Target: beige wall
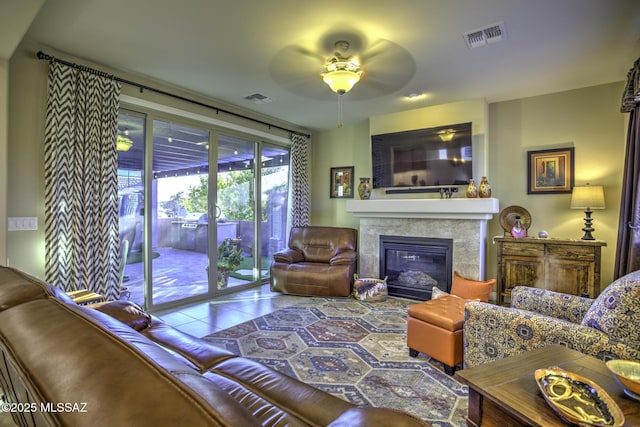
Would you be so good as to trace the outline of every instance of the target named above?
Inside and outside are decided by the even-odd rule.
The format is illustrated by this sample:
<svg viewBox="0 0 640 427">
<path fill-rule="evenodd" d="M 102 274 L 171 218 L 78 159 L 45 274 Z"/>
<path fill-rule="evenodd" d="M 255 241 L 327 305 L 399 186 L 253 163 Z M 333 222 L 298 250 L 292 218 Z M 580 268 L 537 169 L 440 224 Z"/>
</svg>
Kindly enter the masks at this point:
<svg viewBox="0 0 640 427">
<path fill-rule="evenodd" d="M 10 62 L 10 83 L 9 87 L 10 107 L 9 115 L 8 176 L 7 208 L 9 217 L 38 217 L 38 231 L 12 231 L 8 233 L 7 264 L 27 272 L 40 278 L 44 278 L 44 187 L 43 160 L 44 122 L 46 108 L 47 86 L 47 63 L 36 58 L 34 50 L 18 49 L 14 54 Z"/>
<path fill-rule="evenodd" d="M 532 215 L 531 235 L 545 229 L 554 238 L 581 238 L 584 212 L 569 209 L 570 194 L 527 195 L 526 159 L 528 150 L 575 146 L 575 181 L 578 186 L 587 182 L 604 186 L 607 209 L 594 212 L 595 237 L 606 241 L 608 245 L 603 251 L 602 280 L 604 286 L 612 280 L 626 130 L 627 115 L 618 112 L 623 83 L 619 82 L 577 90 L 492 104 L 485 108 L 488 118 L 486 124 L 474 125 L 474 144 L 478 136 L 483 137 L 487 154 L 486 173 L 493 190 L 493 197 L 499 198 L 501 210 L 510 205 L 523 205 Z M 467 115 L 482 120 L 482 100 L 474 100 L 409 111 L 372 119 L 370 124 L 366 123 L 318 133 L 314 141 L 314 182 L 312 202 L 312 225 L 358 226 L 358 220 L 345 211 L 345 199 L 329 199 L 329 167 L 355 165 L 355 178 L 371 175 L 370 142 L 369 134 L 416 128 L 422 118 L 425 127 L 445 125 Z M 495 247 L 489 240 L 487 251 L 486 277 L 496 277 L 496 260 Z M 489 223 L 488 236 L 503 235 L 497 215 Z"/>
<path fill-rule="evenodd" d="M 358 185 L 360 177 L 371 177 L 371 155 L 369 147 L 369 127 L 368 120 L 355 125 L 347 126 L 338 129 L 317 133 L 312 140 L 312 197 L 311 202 L 312 210 L 310 221 L 311 225 L 325 225 L 358 228 L 360 222 L 353 215 L 345 211 L 347 199 L 339 198 L 330 198 L 330 171 L 332 167 L 354 166 L 354 187 Z M 356 191 L 355 198 L 359 198 Z"/>
<path fill-rule="evenodd" d="M 551 237 L 566 238 L 580 238 L 584 233 L 580 230 L 584 225 L 584 212 L 569 209 L 571 194 L 527 195 L 527 151 L 550 148 L 573 146 L 575 150 L 575 185 L 588 183 L 604 186 L 606 209 L 594 211 L 594 237 L 608 242 L 602 253 L 602 284 L 606 285 L 612 280 L 615 255 L 626 132 L 627 115 L 620 113 L 620 101 L 624 83 L 619 82 L 605 85 L 505 102 L 489 104 L 489 116 L 491 140 L 489 147 L 489 178 L 495 196 L 500 199 L 501 209 L 510 205 L 519 205 L 526 208 L 532 216 L 531 234 L 536 235 L 541 230 L 546 230 Z M 487 269 L 489 277 L 495 277 L 496 256 L 490 244 Z M 495 218 L 490 224 L 489 235 L 498 235 L 504 232 Z"/>
<path fill-rule="evenodd" d="M 8 261 L 8 239 L 9 233 L 7 229 L 8 221 L 8 197 L 7 193 L 9 186 L 8 180 L 9 156 L 9 130 L 11 123 L 9 115 L 9 96 L 10 64 L 9 60 L 35 17 L 46 0 L 33 0 L 26 2 L 11 2 L 10 7 L 5 1 L 2 6 L 2 39 L 0 43 L 0 265 L 6 265 Z"/>
<path fill-rule="evenodd" d="M 8 163 L 7 159 L 8 131 L 8 92 L 9 70 L 9 65 L 8 61 L 4 59 L 0 59 L 0 265 L 6 264 L 7 252 L 7 198 L 7 171 Z"/>
</svg>

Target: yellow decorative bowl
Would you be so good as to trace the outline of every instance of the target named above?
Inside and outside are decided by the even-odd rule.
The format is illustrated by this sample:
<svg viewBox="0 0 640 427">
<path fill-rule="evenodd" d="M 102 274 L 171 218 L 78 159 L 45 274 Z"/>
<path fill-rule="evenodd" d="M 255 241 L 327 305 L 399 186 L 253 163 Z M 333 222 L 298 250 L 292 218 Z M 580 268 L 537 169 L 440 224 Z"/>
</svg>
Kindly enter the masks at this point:
<svg viewBox="0 0 640 427">
<path fill-rule="evenodd" d="M 636 399 L 640 400 L 640 362 L 625 360 L 610 360 L 605 363 L 607 367 L 624 388 L 627 395 Z"/>
<path fill-rule="evenodd" d="M 620 427 L 625 424 L 625 416 L 615 401 L 609 396 L 605 390 L 590 380 L 586 378 L 554 366 L 549 368 L 537 369 L 534 373 L 535 380 L 545 400 L 559 417 L 572 425 L 581 426 Z"/>
</svg>

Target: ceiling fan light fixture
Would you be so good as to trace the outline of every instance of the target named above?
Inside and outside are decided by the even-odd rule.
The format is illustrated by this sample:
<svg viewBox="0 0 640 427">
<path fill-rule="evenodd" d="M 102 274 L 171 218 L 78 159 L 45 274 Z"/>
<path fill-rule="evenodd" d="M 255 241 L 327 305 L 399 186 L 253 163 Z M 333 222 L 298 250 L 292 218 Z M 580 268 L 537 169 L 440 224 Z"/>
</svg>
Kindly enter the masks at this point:
<svg viewBox="0 0 640 427">
<path fill-rule="evenodd" d="M 359 82 L 362 72 L 358 64 L 353 61 L 346 61 L 336 60 L 335 59 L 326 64 L 321 74 L 324 82 L 330 87 L 332 91 L 341 95 L 348 92 Z"/>
</svg>

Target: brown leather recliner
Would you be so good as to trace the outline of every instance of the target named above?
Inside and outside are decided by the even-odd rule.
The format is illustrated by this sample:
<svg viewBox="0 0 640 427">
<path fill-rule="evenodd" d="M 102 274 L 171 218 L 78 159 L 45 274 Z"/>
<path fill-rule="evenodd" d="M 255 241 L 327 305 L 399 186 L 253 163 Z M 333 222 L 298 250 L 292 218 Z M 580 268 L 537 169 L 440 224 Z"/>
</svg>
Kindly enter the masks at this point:
<svg viewBox="0 0 640 427">
<path fill-rule="evenodd" d="M 270 290 L 287 294 L 302 295 L 347 297 L 350 295 L 357 261 L 357 230 L 349 228 L 312 226 L 292 228 L 290 234 L 288 248 L 274 254 L 274 259 L 270 268 Z"/>
</svg>

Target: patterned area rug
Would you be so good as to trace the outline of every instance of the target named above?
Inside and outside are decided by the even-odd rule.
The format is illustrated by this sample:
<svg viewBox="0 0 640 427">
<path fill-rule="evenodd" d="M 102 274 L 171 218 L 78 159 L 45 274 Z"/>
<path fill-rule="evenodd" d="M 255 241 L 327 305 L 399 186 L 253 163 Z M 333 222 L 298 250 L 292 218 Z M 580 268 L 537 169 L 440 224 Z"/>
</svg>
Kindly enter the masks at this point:
<svg viewBox="0 0 640 427">
<path fill-rule="evenodd" d="M 254 360 L 360 406 L 387 407 L 407 411 L 435 426 L 467 426 L 464 420 L 467 410 L 467 388 L 444 373 L 441 364 L 422 355 L 417 358 L 409 357 L 406 342 L 407 307 L 416 301 L 390 297 L 385 302 L 367 303 L 351 299 L 309 298 L 299 304 L 285 308 L 205 337 L 206 340 L 240 355 Z"/>
</svg>

